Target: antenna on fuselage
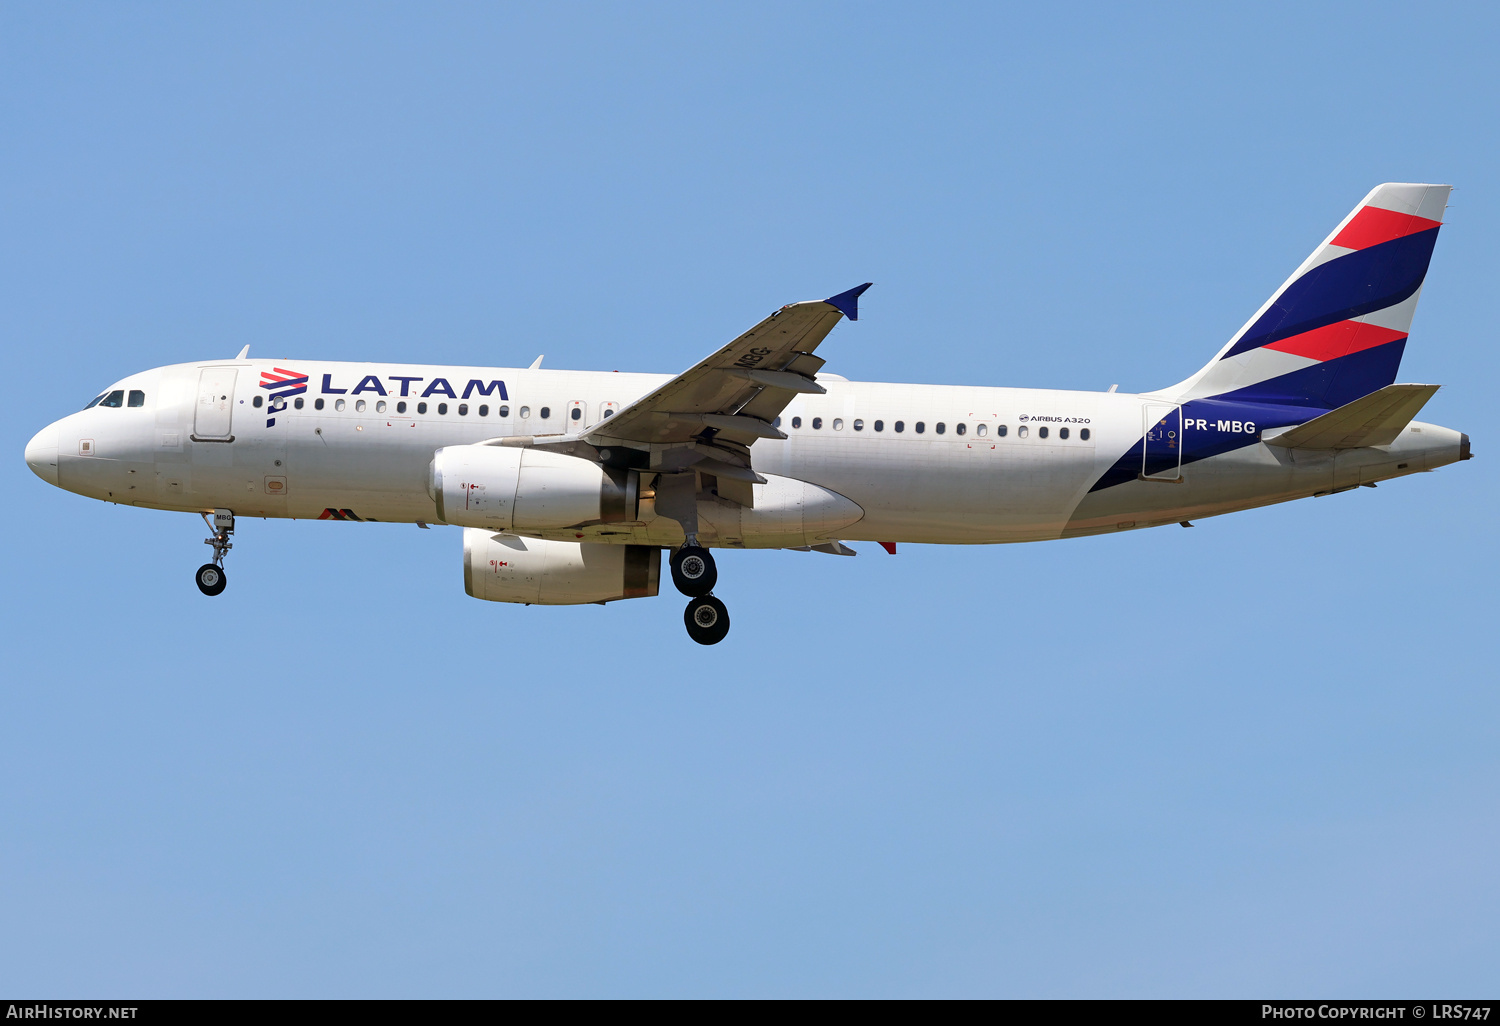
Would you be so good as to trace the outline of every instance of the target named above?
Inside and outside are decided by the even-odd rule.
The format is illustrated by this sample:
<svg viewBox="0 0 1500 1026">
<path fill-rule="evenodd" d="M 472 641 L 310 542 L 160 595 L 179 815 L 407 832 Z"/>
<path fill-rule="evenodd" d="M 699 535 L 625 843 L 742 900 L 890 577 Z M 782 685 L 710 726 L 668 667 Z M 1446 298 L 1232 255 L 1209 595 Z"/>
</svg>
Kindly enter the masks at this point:
<svg viewBox="0 0 1500 1026">
<path fill-rule="evenodd" d="M 237 360 L 244 360 L 247 358 L 250 347 L 247 343 L 235 358 Z"/>
<path fill-rule="evenodd" d="M 528 368 L 531 370 L 540 369 L 545 354 L 542 354 L 537 357 Z"/>
</svg>

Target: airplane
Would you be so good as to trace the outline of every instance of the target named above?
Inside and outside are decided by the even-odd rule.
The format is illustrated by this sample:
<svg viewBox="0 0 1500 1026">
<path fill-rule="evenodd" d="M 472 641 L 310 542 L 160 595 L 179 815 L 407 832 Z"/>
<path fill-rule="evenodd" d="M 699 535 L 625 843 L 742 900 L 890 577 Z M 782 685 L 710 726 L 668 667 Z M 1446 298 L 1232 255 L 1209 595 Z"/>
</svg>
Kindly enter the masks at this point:
<svg viewBox="0 0 1500 1026">
<path fill-rule="evenodd" d="M 1472 458 L 1468 435 L 1413 419 L 1440 386 L 1395 383 L 1406 340 L 1450 192 L 1445 185 L 1387 183 L 1372 190 L 1202 369 L 1171 387 L 1140 393 L 857 382 L 824 371 L 816 350 L 841 319 L 855 321 L 866 284 L 823 300 L 787 305 L 678 376 L 540 369 L 439 366 L 284 360 L 211 360 L 146 370 L 110 385 L 85 407 L 37 432 L 24 451 L 30 469 L 54 486 L 108 502 L 200 514 L 209 526 L 212 557 L 195 575 L 203 595 L 220 595 L 237 516 L 461 526 L 465 590 L 478 600 L 530 604 L 600 603 L 658 595 L 664 549 L 673 585 L 689 599 L 683 620 L 693 642 L 715 645 L 729 632 L 729 612 L 717 596 L 714 548 L 789 549 L 853 555 L 849 542 L 982 544 L 1073 538 L 1175 524 L 1298 498 L 1339 493 Z"/>
</svg>

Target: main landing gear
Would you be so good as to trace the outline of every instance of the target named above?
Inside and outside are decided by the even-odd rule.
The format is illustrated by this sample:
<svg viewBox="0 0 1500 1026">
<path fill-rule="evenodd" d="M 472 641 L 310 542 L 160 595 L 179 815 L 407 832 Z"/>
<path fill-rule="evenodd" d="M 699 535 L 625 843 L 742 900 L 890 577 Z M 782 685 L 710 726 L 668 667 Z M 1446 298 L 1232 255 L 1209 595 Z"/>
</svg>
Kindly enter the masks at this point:
<svg viewBox="0 0 1500 1026">
<path fill-rule="evenodd" d="M 679 591 L 691 597 L 683 616 L 690 639 L 701 645 L 716 645 L 728 634 L 730 621 L 725 604 L 710 593 L 718 580 L 716 566 L 710 551 L 695 544 L 697 539 L 690 536 L 686 544 L 671 554 L 670 565 L 673 582 Z"/>
<path fill-rule="evenodd" d="M 223 567 L 223 562 L 228 551 L 233 547 L 229 539 L 235 528 L 233 512 L 229 510 L 216 509 L 212 515 L 206 513 L 202 515 L 213 534 L 203 542 L 213 547 L 213 561 L 203 565 L 196 571 L 195 580 L 200 591 L 207 596 L 216 596 L 222 593 L 227 585 L 227 579 Z"/>
</svg>

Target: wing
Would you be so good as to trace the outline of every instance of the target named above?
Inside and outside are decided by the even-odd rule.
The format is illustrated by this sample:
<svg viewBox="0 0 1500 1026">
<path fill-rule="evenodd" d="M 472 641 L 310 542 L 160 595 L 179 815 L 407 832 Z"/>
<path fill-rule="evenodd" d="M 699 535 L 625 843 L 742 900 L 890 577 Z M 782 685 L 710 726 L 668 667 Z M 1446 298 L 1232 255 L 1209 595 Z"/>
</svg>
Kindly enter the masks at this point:
<svg viewBox="0 0 1500 1026">
<path fill-rule="evenodd" d="M 797 393 L 824 393 L 813 378 L 825 361 L 811 353 L 843 316 L 857 320 L 857 299 L 870 286 L 870 282 L 823 301 L 805 302 L 785 306 L 714 354 L 586 432 L 583 439 L 596 446 L 617 444 L 653 450 L 652 466 L 679 469 L 704 458 L 716 458 L 745 471 L 740 480 L 761 480 L 749 470 L 748 447 L 760 438 L 786 438 L 772 423 Z M 662 448 L 686 450 L 679 458 L 662 460 Z M 705 453 L 698 447 L 709 447 L 720 451 Z"/>
</svg>

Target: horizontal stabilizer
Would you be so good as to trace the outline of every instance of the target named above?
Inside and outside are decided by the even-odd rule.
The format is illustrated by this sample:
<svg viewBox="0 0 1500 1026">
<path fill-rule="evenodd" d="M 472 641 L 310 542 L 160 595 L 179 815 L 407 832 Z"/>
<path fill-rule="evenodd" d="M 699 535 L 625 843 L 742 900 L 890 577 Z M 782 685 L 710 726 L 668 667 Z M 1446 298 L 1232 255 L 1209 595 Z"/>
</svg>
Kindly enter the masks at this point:
<svg viewBox="0 0 1500 1026">
<path fill-rule="evenodd" d="M 1268 444 L 1292 448 L 1317 449 L 1343 449 L 1392 444 L 1440 386 L 1419 384 L 1392 384 L 1295 427 L 1263 440 Z"/>
</svg>

